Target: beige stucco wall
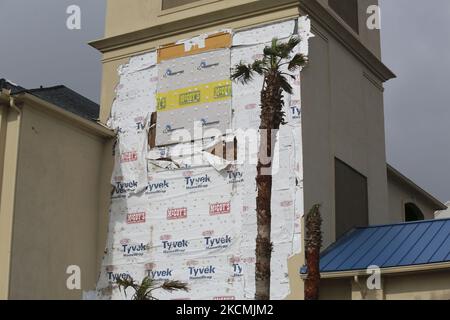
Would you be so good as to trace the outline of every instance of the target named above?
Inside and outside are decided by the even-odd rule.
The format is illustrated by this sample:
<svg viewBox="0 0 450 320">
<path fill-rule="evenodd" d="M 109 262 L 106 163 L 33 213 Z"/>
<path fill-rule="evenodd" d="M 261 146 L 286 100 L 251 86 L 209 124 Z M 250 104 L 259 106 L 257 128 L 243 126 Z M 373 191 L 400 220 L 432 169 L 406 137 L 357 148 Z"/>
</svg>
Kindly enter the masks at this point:
<svg viewBox="0 0 450 320">
<path fill-rule="evenodd" d="M 417 205 L 417 207 L 421 210 L 425 217 L 425 219 L 434 219 L 434 213 L 437 209 L 435 205 L 428 200 L 424 195 L 398 179 L 398 178 L 388 173 L 388 181 L 389 203 L 389 212 L 395 222 L 405 222 L 405 204 L 411 202 Z"/>
<path fill-rule="evenodd" d="M 315 37 L 310 40 L 310 62 L 302 74 L 302 98 L 304 165 L 305 207 L 309 208 L 316 203 L 322 203 L 324 242 L 324 248 L 335 241 L 335 204 L 334 157 L 338 158 L 368 178 L 369 224 L 389 223 L 395 220 L 387 214 L 387 185 L 384 126 L 383 91 L 380 82 L 352 55 L 344 47 L 313 21 Z"/>
<path fill-rule="evenodd" d="M 366 278 L 360 278 L 359 285 L 355 283 L 354 279 L 351 277 L 335 279 L 322 279 L 321 283 L 320 300 L 359 300 L 363 299 L 370 300 L 450 300 L 450 269 L 437 271 L 412 272 L 394 275 L 390 275 L 382 276 L 382 286 L 381 290 L 368 290 L 364 286 Z"/>
<path fill-rule="evenodd" d="M 23 109 L 18 161 L 18 169 L 14 216 L 9 298 L 14 299 L 79 299 L 84 291 L 95 289 L 101 247 L 104 247 L 104 240 L 99 240 L 105 233 L 106 224 L 103 217 L 108 211 L 103 202 L 107 198 L 104 193 L 108 184 L 103 166 L 109 171 L 111 167 L 103 162 L 105 152 L 110 153 L 104 139 L 82 129 L 75 124 L 25 104 Z M 82 290 L 69 291 L 66 287 L 66 268 L 70 265 L 76 265 L 81 268 Z"/>
<path fill-rule="evenodd" d="M 123 0 L 108 0 L 107 5 L 107 15 L 105 36 L 109 37 L 143 29 L 162 24 L 179 20 L 187 17 L 191 17 L 226 8 L 231 8 L 246 3 L 258 2 L 263 0 L 200 0 L 190 4 L 162 11 L 161 0 L 127 0 L 125 6 Z M 359 0 L 359 20 L 360 30 L 359 34 L 354 33 L 358 38 L 363 43 L 376 55 L 380 58 L 381 52 L 380 39 L 378 30 L 370 30 L 366 28 L 366 21 L 368 17 L 366 13 L 368 7 L 373 4 L 378 4 L 378 0 Z M 328 0 L 318 0 L 319 3 L 328 8 Z M 297 0 L 292 0 L 291 2 L 300 2 Z M 237 9 L 236 13 L 238 16 L 239 12 Z"/>
</svg>

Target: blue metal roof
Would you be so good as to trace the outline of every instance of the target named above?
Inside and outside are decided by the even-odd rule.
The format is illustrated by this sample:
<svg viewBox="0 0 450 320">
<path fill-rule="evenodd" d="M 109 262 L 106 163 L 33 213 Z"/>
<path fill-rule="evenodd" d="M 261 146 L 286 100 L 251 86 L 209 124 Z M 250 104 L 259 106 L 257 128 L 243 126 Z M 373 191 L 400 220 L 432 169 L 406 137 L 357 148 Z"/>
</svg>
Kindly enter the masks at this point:
<svg viewBox="0 0 450 320">
<path fill-rule="evenodd" d="M 442 219 L 389 225 L 373 226 L 365 228 L 359 228 L 352 230 L 322 253 L 320 266 L 321 272 L 336 272 L 360 270 L 364 270 L 373 265 L 383 268 L 450 262 L 450 219 Z"/>
</svg>

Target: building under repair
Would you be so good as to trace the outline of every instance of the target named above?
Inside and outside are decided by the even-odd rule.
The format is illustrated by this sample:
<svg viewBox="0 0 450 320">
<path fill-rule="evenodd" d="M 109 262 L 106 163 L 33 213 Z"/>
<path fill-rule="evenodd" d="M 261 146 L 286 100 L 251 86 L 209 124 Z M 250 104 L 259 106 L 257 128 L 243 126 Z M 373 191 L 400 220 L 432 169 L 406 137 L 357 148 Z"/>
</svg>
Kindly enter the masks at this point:
<svg viewBox="0 0 450 320">
<path fill-rule="evenodd" d="M 283 41 L 297 35 L 301 42 L 294 52 L 309 55 L 309 64 L 290 79 L 294 94 L 285 96 L 286 124 L 278 131 L 272 194 L 272 239 L 273 243 L 271 299 L 303 299 L 304 275 L 303 214 L 315 204 L 321 203 L 324 243 L 321 295 L 322 299 L 449 299 L 450 287 L 442 280 L 449 275 L 450 251 L 448 224 L 445 220 L 418 222 L 434 218 L 434 211 L 447 209 L 443 204 L 386 163 L 384 126 L 383 83 L 396 77 L 381 61 L 380 31 L 365 28 L 367 7 L 377 0 L 182 0 L 108 0 L 105 37 L 90 44 L 102 52 L 103 78 L 99 119 L 89 124 L 77 116 L 90 135 L 78 138 L 77 148 L 91 150 L 92 161 L 79 160 L 73 173 L 86 173 L 92 181 L 88 190 L 85 184 L 71 184 L 70 193 L 87 199 L 88 208 L 68 203 L 64 193 L 56 200 L 43 201 L 42 195 L 27 193 L 29 206 L 19 206 L 20 193 L 7 193 L 2 187 L 0 221 L 2 241 L 0 267 L 1 298 L 22 298 L 125 299 L 115 281 L 121 276 L 129 276 L 138 281 L 147 276 L 157 280 L 178 280 L 188 282 L 190 292 L 156 293 L 159 299 L 253 299 L 255 290 L 256 187 L 255 178 L 260 105 L 261 77 L 244 86 L 231 80 L 231 68 L 241 61 L 250 63 L 261 56 L 264 48 L 275 37 Z M 13 169 L 40 171 L 20 159 L 26 159 L 11 146 L 24 145 L 52 124 L 63 120 L 60 116 L 49 122 L 19 124 L 14 106 L 41 105 L 21 89 L 11 90 L 11 82 L 2 82 L 1 107 L 10 120 L 2 123 L 3 172 L 8 172 L 17 157 L 19 165 Z M 66 288 L 66 267 L 79 265 L 83 273 L 81 290 L 71 291 Z M 364 286 L 367 268 L 377 263 L 381 270 L 382 286 L 368 292 Z M 48 209 L 61 201 L 84 214 L 84 219 L 70 219 L 76 212 L 54 221 L 56 213 Z M 2 174 L 2 186 L 15 182 L 22 186 L 30 186 L 26 175 Z M 26 224 L 27 219 L 33 219 L 44 230 L 51 227 L 53 237 L 45 237 Z M 3 134 L 4 130 L 17 131 L 19 127 L 30 131 L 28 135 Z M 64 190 L 65 181 L 56 179 L 52 189 Z M 58 142 L 49 139 L 40 143 L 51 148 Z M 50 103 L 54 107 L 64 103 L 54 98 Z M 88 144 L 94 131 L 96 146 Z M 39 256 L 23 252 L 43 252 Z M 79 101 L 80 108 L 89 102 Z"/>
</svg>

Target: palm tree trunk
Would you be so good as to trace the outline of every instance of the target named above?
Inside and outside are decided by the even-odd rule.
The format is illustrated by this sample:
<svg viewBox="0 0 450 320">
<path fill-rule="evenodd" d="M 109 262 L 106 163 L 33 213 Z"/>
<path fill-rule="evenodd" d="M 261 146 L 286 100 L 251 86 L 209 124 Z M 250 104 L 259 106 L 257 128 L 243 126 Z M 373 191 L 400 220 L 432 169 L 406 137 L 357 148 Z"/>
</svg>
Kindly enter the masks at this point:
<svg viewBox="0 0 450 320">
<path fill-rule="evenodd" d="M 279 128 L 281 123 L 278 119 L 282 119 L 279 115 L 283 105 L 283 99 L 279 81 L 277 77 L 269 74 L 265 80 L 265 85 L 261 94 L 261 109 L 260 144 L 256 179 L 258 194 L 256 201 L 257 219 L 256 258 L 256 266 L 255 275 L 256 287 L 255 300 L 270 300 L 271 257 L 272 253 L 271 230 L 271 222 L 272 170 L 273 150 L 276 140 L 276 132 Z"/>
<path fill-rule="evenodd" d="M 305 221 L 306 234 L 305 237 L 305 248 L 306 262 L 308 273 L 305 282 L 305 300 L 319 300 L 320 278 L 320 252 L 322 245 L 322 236 L 321 227 L 322 221 L 319 209 L 320 205 L 315 205 L 306 216 Z"/>
</svg>

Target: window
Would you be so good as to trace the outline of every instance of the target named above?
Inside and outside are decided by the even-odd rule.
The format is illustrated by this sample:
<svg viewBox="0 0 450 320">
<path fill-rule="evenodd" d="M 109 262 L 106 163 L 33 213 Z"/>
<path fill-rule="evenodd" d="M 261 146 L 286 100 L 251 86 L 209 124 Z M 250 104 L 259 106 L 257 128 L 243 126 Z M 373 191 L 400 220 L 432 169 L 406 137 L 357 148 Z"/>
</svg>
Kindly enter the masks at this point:
<svg viewBox="0 0 450 320">
<path fill-rule="evenodd" d="M 359 23 L 358 0 L 329 0 L 329 7 L 339 15 L 356 33 L 359 33 Z"/>
<path fill-rule="evenodd" d="M 405 221 L 408 222 L 421 221 L 425 219 L 423 214 L 421 210 L 413 203 L 406 203 L 405 206 Z"/>
<path fill-rule="evenodd" d="M 368 226 L 368 197 L 367 178 L 343 162 L 338 159 L 335 159 L 335 199 L 336 231 L 336 237 L 339 238 L 347 232 L 356 227 L 363 227 Z"/>
<path fill-rule="evenodd" d="M 198 1 L 200 0 L 162 0 L 162 10 L 165 10 L 188 4 L 193 3 Z"/>
</svg>

